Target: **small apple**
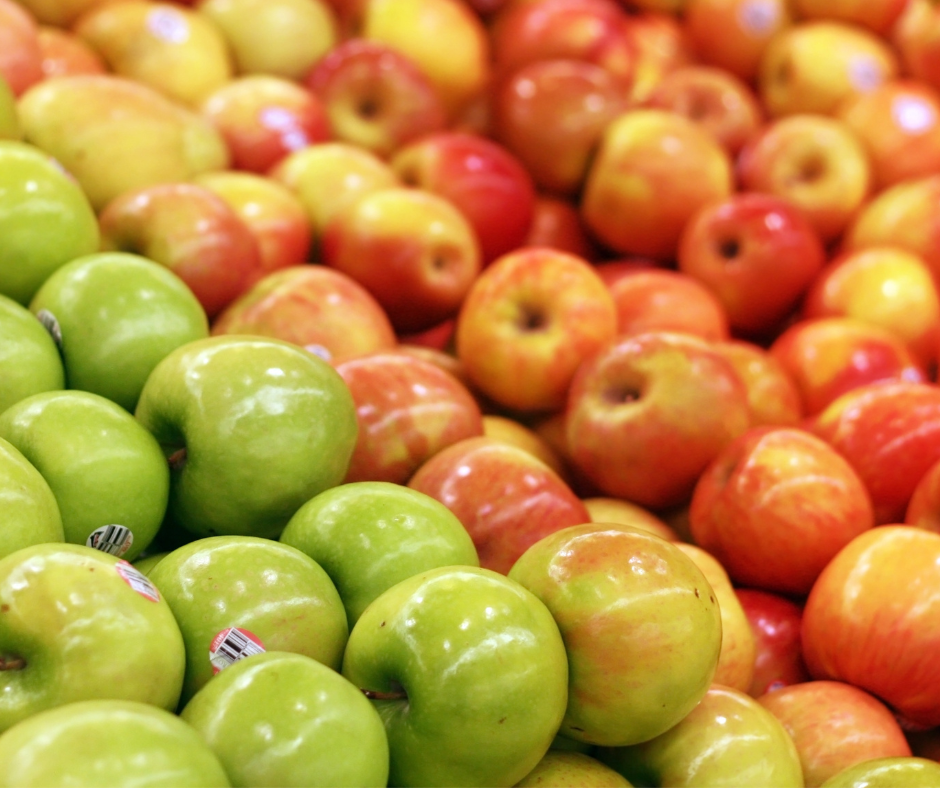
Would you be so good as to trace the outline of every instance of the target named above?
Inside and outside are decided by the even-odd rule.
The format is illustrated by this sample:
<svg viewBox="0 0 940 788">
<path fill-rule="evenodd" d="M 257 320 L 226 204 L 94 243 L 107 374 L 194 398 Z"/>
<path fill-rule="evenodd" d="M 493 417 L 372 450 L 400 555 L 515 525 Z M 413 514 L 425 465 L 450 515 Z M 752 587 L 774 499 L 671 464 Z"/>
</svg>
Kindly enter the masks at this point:
<svg viewBox="0 0 940 788">
<path fill-rule="evenodd" d="M 57 543 L 65 540 L 61 517 L 54 494 L 46 481 L 35 467 L 9 442 L 0 438 L 0 506 L 3 512 L 4 525 L 0 542 L 0 559 L 16 551 L 36 544 Z"/>
<path fill-rule="evenodd" d="M 800 634 L 803 609 L 795 602 L 781 595 L 757 589 L 736 588 L 735 593 L 750 623 L 757 647 L 754 674 L 748 694 L 756 698 L 774 689 L 808 681 L 810 677 L 803 661 Z"/>
<path fill-rule="evenodd" d="M 18 401 L 31 395 L 47 391 L 62 390 L 65 386 L 65 374 L 61 357 L 55 342 L 39 320 L 24 307 L 6 296 L 0 295 L 0 382 L 0 413 Z"/>
<path fill-rule="evenodd" d="M 483 413 L 482 418 L 483 435 L 522 448 L 547 465 L 561 477 L 565 480 L 568 471 L 563 460 L 551 445 L 535 431 L 518 420 L 507 416 L 490 413 Z"/>
<path fill-rule="evenodd" d="M 516 783 L 516 788 L 542 788 L 550 785 L 559 788 L 630 788 L 630 783 L 617 772 L 586 753 L 559 751 L 552 749 L 547 753 L 533 770 L 520 781 Z"/>
</svg>

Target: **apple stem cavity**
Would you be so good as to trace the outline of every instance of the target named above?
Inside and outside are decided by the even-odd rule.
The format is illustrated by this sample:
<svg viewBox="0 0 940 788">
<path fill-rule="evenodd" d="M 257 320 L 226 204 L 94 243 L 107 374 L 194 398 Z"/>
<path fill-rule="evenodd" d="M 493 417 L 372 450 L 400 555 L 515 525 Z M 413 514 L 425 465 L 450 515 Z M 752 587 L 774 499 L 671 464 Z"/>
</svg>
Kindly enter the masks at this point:
<svg viewBox="0 0 940 788">
<path fill-rule="evenodd" d="M 26 667 L 26 662 L 24 658 L 16 656 L 0 656 L 0 671 L 8 671 L 21 670 Z"/>
<path fill-rule="evenodd" d="M 181 469 L 185 465 L 187 457 L 187 451 L 185 447 L 182 447 L 173 452 L 168 456 L 167 460 L 171 470 L 176 471 Z"/>
<path fill-rule="evenodd" d="M 401 688 L 385 692 L 384 691 L 372 690 L 361 688 L 362 693 L 370 700 L 387 700 L 391 701 L 404 700 L 408 698 L 407 693 Z"/>
</svg>

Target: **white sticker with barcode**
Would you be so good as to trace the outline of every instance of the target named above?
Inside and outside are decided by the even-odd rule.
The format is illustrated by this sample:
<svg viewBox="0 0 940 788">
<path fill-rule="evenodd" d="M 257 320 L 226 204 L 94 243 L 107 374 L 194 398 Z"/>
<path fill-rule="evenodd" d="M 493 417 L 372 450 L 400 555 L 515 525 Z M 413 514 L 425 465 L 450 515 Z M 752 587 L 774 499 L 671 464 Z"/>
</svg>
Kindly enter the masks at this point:
<svg viewBox="0 0 940 788">
<path fill-rule="evenodd" d="M 157 602 L 160 600 L 159 592 L 154 584 L 142 573 L 135 567 L 124 559 L 120 559 L 115 566 L 117 572 L 134 591 L 152 601 Z"/>
<path fill-rule="evenodd" d="M 85 542 L 87 546 L 120 558 L 129 550 L 133 543 L 133 534 L 129 528 L 120 525 L 112 524 L 99 527 L 90 534 Z"/>
<path fill-rule="evenodd" d="M 265 648 L 258 637 L 246 629 L 232 627 L 223 630 L 216 634 L 211 643 L 209 653 L 210 660 L 214 674 L 247 657 L 265 652 Z"/>
<path fill-rule="evenodd" d="M 36 313 L 36 317 L 50 335 L 59 351 L 62 352 L 62 333 L 60 325 L 57 319 L 53 313 L 45 309 L 41 309 Z"/>
</svg>

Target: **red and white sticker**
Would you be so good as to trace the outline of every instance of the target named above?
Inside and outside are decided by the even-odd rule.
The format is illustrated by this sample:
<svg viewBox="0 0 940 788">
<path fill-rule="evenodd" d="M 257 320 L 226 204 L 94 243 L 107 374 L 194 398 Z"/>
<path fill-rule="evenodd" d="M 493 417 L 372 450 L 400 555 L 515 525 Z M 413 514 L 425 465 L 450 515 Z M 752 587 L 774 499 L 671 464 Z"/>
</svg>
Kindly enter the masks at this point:
<svg viewBox="0 0 940 788">
<path fill-rule="evenodd" d="M 130 529 L 120 525 L 112 524 L 99 527 L 90 534 L 86 541 L 86 546 L 90 547 L 117 557 L 121 557 L 129 550 L 133 543 L 133 534 Z"/>
<path fill-rule="evenodd" d="M 156 587 L 147 577 L 131 564 L 125 560 L 120 559 L 115 566 L 116 571 L 133 590 L 151 601 L 158 602 L 160 598 L 159 592 Z"/>
<path fill-rule="evenodd" d="M 214 674 L 247 657 L 265 652 L 265 648 L 259 638 L 251 632 L 245 629 L 233 627 L 222 630 L 216 634 L 211 643 L 209 653 L 210 660 Z"/>
</svg>

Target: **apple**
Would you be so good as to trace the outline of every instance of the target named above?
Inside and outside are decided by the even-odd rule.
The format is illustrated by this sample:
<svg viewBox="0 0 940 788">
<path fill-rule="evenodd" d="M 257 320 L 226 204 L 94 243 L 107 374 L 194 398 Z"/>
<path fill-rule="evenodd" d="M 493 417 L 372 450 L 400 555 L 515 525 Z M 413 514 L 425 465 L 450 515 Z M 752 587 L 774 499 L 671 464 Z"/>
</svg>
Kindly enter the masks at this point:
<svg viewBox="0 0 940 788">
<path fill-rule="evenodd" d="M 0 559 L 18 550 L 37 544 L 56 543 L 65 541 L 61 517 L 55 495 L 41 474 L 14 445 L 0 437 L 0 503 L 4 518 L 4 525 L 0 542 Z"/>
<path fill-rule="evenodd" d="M 0 639 L 3 668 L 0 684 L 4 701 L 0 709 L 0 732 L 39 712 L 77 701 L 96 699 L 138 701 L 171 711 L 176 708 L 182 686 L 185 658 L 183 639 L 170 607 L 154 586 L 129 563 L 86 546 L 63 544 L 43 544 L 22 548 L 0 560 L 0 609 L 4 610 Z"/>
<path fill-rule="evenodd" d="M 30 302 L 30 309 L 50 331 L 62 355 L 68 387 L 92 392 L 108 398 L 130 411 L 134 409 L 145 382 L 156 364 L 177 347 L 207 336 L 208 324 L 205 312 L 194 295 L 178 276 L 150 259 L 129 253 L 103 252 L 77 257 L 60 268 L 45 281 Z"/>
<path fill-rule="evenodd" d="M 371 699 L 384 722 L 390 746 L 390 785 L 434 785 L 451 784 L 513 786 L 534 768 L 548 750 L 564 716 L 568 693 L 568 670 L 565 647 L 554 619 L 537 597 L 512 580 L 488 570 L 471 567 L 443 567 L 418 574 L 391 587 L 368 606 L 352 629 L 343 660 L 342 674 Z"/>
<path fill-rule="evenodd" d="M 99 243 L 99 230 L 94 211 L 82 189 L 49 155 L 33 145 L 13 140 L 0 140 L 0 237 L 2 244 L 0 255 L 0 294 L 26 306 L 48 276 L 73 258 L 96 251 Z"/>
<path fill-rule="evenodd" d="M 940 777 L 940 767 L 935 761 L 914 757 L 892 757 L 882 759 L 878 758 L 863 762 L 847 769 L 832 777 L 823 784 L 823 788 L 928 788 L 936 784 Z"/>
<path fill-rule="evenodd" d="M 645 508 L 622 499 L 603 496 L 597 496 L 581 499 L 590 516 L 590 522 L 597 523 L 613 523 L 625 525 L 652 533 L 668 541 L 679 541 L 679 535 L 660 518 Z"/>
<path fill-rule="evenodd" d="M 328 363 L 302 348 L 280 340 L 246 336 L 220 336 L 189 342 L 170 353 L 154 368 L 140 396 L 135 415 L 157 438 L 171 462 L 171 488 L 168 514 L 186 530 L 198 536 L 237 534 L 276 538 L 299 507 L 318 493 L 343 481 L 357 436 L 355 405 L 343 380 Z"/>
<path fill-rule="evenodd" d="M 17 112 L 17 99 L 5 78 L 0 74 L 0 140 L 12 140 L 21 141 L 23 134 Z"/>
<path fill-rule="evenodd" d="M 934 5 L 930 0 L 909 0 L 889 35 L 889 39 L 900 57 L 904 71 L 916 79 L 934 87 L 940 87 L 940 61 L 938 61 L 938 34 L 940 18 Z"/>
<path fill-rule="evenodd" d="M 389 769 L 388 743 L 382 719 L 356 686 L 328 667 L 302 654 L 272 651 L 235 663 L 199 691 L 184 707 L 179 717 L 199 734 L 224 767 L 234 785 L 286 787 L 355 785 L 385 788 Z"/>
<path fill-rule="evenodd" d="M 750 412 L 750 423 L 752 427 L 764 425 L 785 426 L 797 426 L 803 419 L 801 398 L 796 385 L 782 364 L 764 348 L 751 342 L 736 339 L 716 342 L 713 347 L 729 361 L 747 388 L 747 395 Z"/>
<path fill-rule="evenodd" d="M 803 19 L 826 19 L 837 20 L 860 26 L 882 35 L 889 34 L 894 24 L 902 14 L 907 4 L 906 0 L 794 0 L 794 11 Z"/>
<path fill-rule="evenodd" d="M 683 21 L 675 14 L 652 10 L 640 11 L 631 15 L 627 29 L 628 35 L 636 52 L 630 96 L 634 102 L 642 103 L 662 78 L 673 70 L 690 65 L 696 60 L 691 41 Z"/>
<path fill-rule="evenodd" d="M 297 548 L 316 561 L 330 576 L 344 604 L 350 630 L 370 603 L 393 585 L 417 574 L 444 566 L 479 566 L 479 559 L 470 536 L 455 515 L 443 504 L 429 496 L 404 486 L 387 482 L 351 482 L 326 490 L 305 503 L 291 519 L 280 536 L 281 543 Z"/>
<path fill-rule="evenodd" d="M 903 520 L 904 524 L 917 526 L 940 534 L 940 458 L 935 463 L 928 468 L 919 479 L 912 493 L 905 511 Z"/>
<path fill-rule="evenodd" d="M 223 766 L 196 730 L 170 712 L 142 702 L 118 700 L 83 700 L 40 712 L 19 723 L 5 733 L 0 744 L 0 785 L 6 788 L 45 785 L 133 785 L 174 788 L 228 788 L 230 781 Z"/>
<path fill-rule="evenodd" d="M 48 25 L 40 25 L 37 35 L 42 56 L 41 63 L 43 74 L 46 79 L 77 74 L 100 74 L 107 73 L 108 69 L 100 55 L 88 43 L 70 30 Z"/>
<path fill-rule="evenodd" d="M 510 417 L 493 413 L 483 413 L 482 418 L 482 435 L 522 448 L 547 465 L 562 478 L 566 479 L 568 471 L 563 460 L 551 445 L 535 431 L 518 420 Z"/>
<path fill-rule="evenodd" d="M 552 248 L 579 256 L 589 261 L 595 260 L 598 256 L 597 246 L 589 236 L 574 200 L 537 194 L 528 234 L 522 244 L 523 246 Z"/>
<path fill-rule="evenodd" d="M 99 395 L 80 391 L 54 391 L 37 394 L 20 401 L 0 414 L 0 436 L 18 448 L 48 483 L 55 495 L 62 521 L 66 542 L 92 547 L 132 562 L 152 541 L 163 520 L 169 493 L 169 471 L 162 451 L 153 436 L 122 407 Z"/>
<path fill-rule="evenodd" d="M 0 294 L 0 337 L 4 338 L 0 346 L 0 413 L 18 401 L 38 392 L 62 390 L 65 386 L 65 373 L 58 349 L 49 333 L 35 316 L 17 302 Z"/>
<path fill-rule="evenodd" d="M 614 770 L 587 754 L 578 752 L 559 751 L 552 749 L 547 753 L 532 771 L 516 784 L 517 788 L 532 788 L 550 785 L 563 788 L 630 788 L 630 783 Z"/>
<path fill-rule="evenodd" d="M 22 6 L 42 24 L 65 28 L 72 24 L 81 13 L 105 1 L 103 0 L 16 0 Z"/>
<path fill-rule="evenodd" d="M 15 95 L 19 96 L 30 87 L 43 79 L 41 64 L 42 56 L 37 36 L 39 27 L 34 17 L 18 3 L 11 0 L 0 0 L 0 76 L 10 87 Z"/>
</svg>

